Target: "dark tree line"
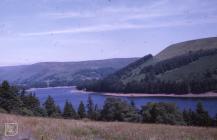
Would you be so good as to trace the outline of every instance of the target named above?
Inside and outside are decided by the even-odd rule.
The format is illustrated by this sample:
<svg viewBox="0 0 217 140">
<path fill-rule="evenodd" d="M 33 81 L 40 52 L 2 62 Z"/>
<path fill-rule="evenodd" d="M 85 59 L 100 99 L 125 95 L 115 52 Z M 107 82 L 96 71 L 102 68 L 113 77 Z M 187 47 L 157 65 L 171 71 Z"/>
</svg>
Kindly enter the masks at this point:
<svg viewBox="0 0 217 140">
<path fill-rule="evenodd" d="M 190 93 L 197 94 L 204 93 L 208 91 L 213 91 L 217 90 L 217 79 L 215 78 L 217 75 L 213 73 L 213 77 L 209 78 L 206 77 L 205 76 L 203 80 L 198 80 L 182 81 L 178 82 L 170 81 L 164 81 L 158 80 L 150 81 L 146 79 L 144 79 L 140 81 L 132 81 L 125 84 L 124 84 L 120 81 L 114 78 L 114 79 L 105 80 L 91 81 L 85 83 L 77 87 L 77 89 L 82 90 L 92 91 L 101 92 L 105 92 L 126 93 L 145 93 L 156 94 L 160 93 L 171 94 L 171 93 L 176 94 L 185 94 Z"/>
<path fill-rule="evenodd" d="M 92 120 L 101 121 L 121 121 L 126 122 L 149 123 L 155 123 L 177 125 L 202 126 L 217 126 L 217 113 L 215 118 L 210 117 L 207 111 L 203 107 L 202 103 L 198 103 L 195 111 L 191 110 L 184 110 L 183 112 L 177 108 L 176 104 L 170 103 L 149 103 L 139 108 L 136 107 L 134 102 L 129 103 L 126 101 L 119 98 L 107 98 L 104 103 L 103 107 L 100 109 L 96 104 L 95 105 L 90 95 L 88 98 L 86 105 L 81 101 L 77 110 L 76 110 L 71 102 L 67 101 L 66 100 L 64 108 L 62 111 L 60 108 L 55 102 L 53 98 L 49 95 L 45 102 L 41 105 L 39 100 L 34 94 L 28 93 L 15 87 L 10 86 L 5 80 L 0 87 L 0 112 L 7 113 L 29 116 L 52 117 L 53 118 L 76 119 L 80 119 L 87 118 Z"/>
</svg>

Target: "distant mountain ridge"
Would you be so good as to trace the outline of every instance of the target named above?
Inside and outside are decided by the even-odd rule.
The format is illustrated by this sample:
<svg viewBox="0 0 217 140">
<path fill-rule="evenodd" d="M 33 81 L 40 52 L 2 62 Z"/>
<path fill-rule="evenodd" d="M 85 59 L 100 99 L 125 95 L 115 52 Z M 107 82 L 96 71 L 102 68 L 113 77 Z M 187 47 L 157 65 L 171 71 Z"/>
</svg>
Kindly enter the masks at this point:
<svg viewBox="0 0 217 140">
<path fill-rule="evenodd" d="M 95 79 L 99 79 L 106 76 L 127 65 L 137 60 L 139 58 L 113 58 L 115 59 L 95 60 L 76 62 L 43 62 L 30 65 L 0 67 L 0 81 L 7 80 L 15 84 L 27 85 L 37 87 L 46 86 L 49 81 L 49 85 L 53 86 L 68 85 L 73 85 L 81 82 L 85 80 Z"/>
<path fill-rule="evenodd" d="M 94 83 L 95 84 L 87 83 L 84 87 L 88 90 L 109 92 L 113 92 L 150 93 L 190 93 L 188 92 L 199 93 L 213 90 L 217 90 L 217 37 L 212 37 L 201 39 L 188 41 L 175 44 L 168 47 L 155 56 L 153 56 L 150 54 L 130 64 L 122 69 L 98 82 Z M 81 85 L 80 89 L 84 88 Z"/>
</svg>

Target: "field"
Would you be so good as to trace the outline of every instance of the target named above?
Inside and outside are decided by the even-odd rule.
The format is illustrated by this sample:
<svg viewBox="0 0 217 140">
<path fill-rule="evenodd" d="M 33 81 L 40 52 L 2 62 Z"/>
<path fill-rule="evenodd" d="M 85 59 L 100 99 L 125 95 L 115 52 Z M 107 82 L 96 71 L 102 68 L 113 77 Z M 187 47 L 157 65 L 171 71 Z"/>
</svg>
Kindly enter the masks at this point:
<svg viewBox="0 0 217 140">
<path fill-rule="evenodd" d="M 217 128 L 205 128 L 195 127 L 175 126 L 165 125 L 143 124 L 130 123 L 112 122 L 97 122 L 85 120 L 74 120 L 52 119 L 46 118 L 26 117 L 11 115 L 4 114 L 0 114 L 0 123 L 11 122 L 17 122 L 19 125 L 19 132 L 18 136 L 14 137 L 2 137 L 3 140 L 64 140 L 217 140 Z"/>
</svg>

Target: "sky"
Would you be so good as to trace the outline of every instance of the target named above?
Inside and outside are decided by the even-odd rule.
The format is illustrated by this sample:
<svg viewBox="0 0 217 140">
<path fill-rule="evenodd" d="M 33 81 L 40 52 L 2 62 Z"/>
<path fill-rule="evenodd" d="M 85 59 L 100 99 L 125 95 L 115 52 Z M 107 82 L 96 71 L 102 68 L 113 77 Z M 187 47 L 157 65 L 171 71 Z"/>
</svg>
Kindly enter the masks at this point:
<svg viewBox="0 0 217 140">
<path fill-rule="evenodd" d="M 171 44 L 194 39 L 217 36 L 217 0 L 0 0 L 0 66 L 4 66 L 26 64 L 30 64 L 38 62 L 59 61 L 57 62 L 92 60 L 114 58 L 141 57 L 151 53 L 155 55 Z"/>
</svg>

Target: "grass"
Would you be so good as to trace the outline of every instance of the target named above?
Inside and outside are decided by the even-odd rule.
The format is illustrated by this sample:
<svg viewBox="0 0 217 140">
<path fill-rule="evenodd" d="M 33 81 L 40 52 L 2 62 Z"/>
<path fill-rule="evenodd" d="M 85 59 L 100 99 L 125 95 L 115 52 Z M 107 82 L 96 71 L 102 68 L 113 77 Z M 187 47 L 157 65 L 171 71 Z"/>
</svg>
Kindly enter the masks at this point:
<svg viewBox="0 0 217 140">
<path fill-rule="evenodd" d="M 127 123 L 117 122 L 97 122 L 86 120 L 69 120 L 57 119 L 30 117 L 15 116 L 15 115 L 0 114 L 0 123 L 11 122 L 17 122 L 19 125 L 19 135 L 11 139 L 20 140 L 42 140 L 42 136 L 44 140 L 217 140 L 217 128 L 188 127 L 184 126 L 174 126 L 166 125 L 146 124 Z M 6 137 L 3 137 L 3 140 L 7 140 Z"/>
</svg>

